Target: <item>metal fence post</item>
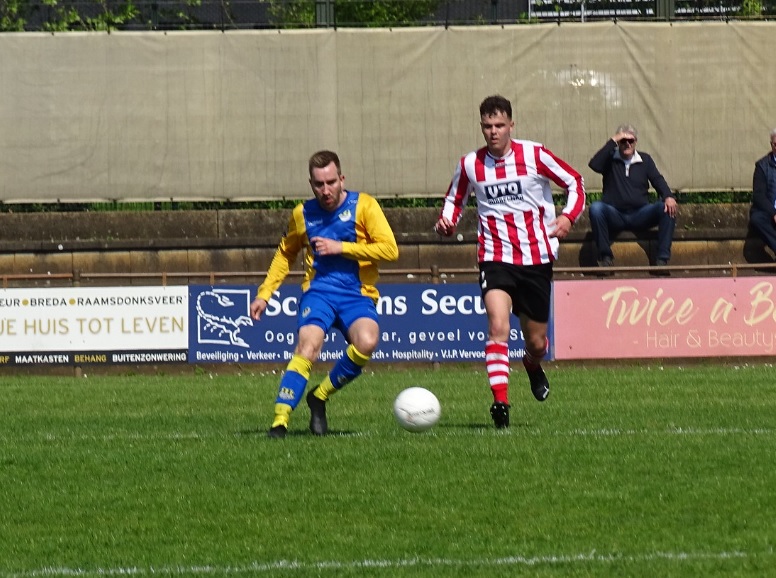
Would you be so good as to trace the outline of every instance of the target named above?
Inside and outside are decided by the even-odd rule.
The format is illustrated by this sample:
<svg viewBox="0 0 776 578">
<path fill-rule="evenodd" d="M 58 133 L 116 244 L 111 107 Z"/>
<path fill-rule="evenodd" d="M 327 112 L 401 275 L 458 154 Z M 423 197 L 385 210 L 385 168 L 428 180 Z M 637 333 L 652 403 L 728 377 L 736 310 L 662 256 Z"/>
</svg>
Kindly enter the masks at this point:
<svg viewBox="0 0 776 578">
<path fill-rule="evenodd" d="M 675 12 L 675 0 L 656 0 L 656 18 L 664 20 L 670 20 L 674 18 Z"/>
<path fill-rule="evenodd" d="M 334 0 L 316 0 L 315 4 L 316 16 L 316 26 L 325 28 L 334 27 Z"/>
</svg>

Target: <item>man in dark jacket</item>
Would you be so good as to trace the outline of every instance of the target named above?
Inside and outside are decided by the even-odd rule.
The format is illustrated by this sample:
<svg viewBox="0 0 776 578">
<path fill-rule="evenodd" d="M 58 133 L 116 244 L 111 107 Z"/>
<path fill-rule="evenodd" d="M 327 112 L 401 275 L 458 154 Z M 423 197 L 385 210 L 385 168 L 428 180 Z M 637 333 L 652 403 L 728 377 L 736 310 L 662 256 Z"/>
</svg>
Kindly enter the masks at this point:
<svg viewBox="0 0 776 578">
<path fill-rule="evenodd" d="M 767 245 L 776 253 L 776 127 L 770 133 L 770 140 L 771 152 L 760 159 L 756 162 L 753 177 L 753 196 L 750 211 L 750 224 L 760 234 Z"/>
<path fill-rule="evenodd" d="M 635 150 L 638 137 L 637 129 L 627 123 L 618 127 L 615 134 L 591 159 L 588 166 L 594 171 L 602 175 L 603 189 L 602 200 L 590 204 L 590 218 L 593 236 L 596 244 L 599 266 L 613 266 L 612 240 L 621 230 L 638 231 L 658 226 L 658 245 L 655 264 L 659 266 L 667 265 L 670 259 L 677 207 L 676 200 L 666 181 L 659 171 L 650 155 Z M 648 192 L 650 184 L 658 194 L 657 202 L 650 203 Z"/>
</svg>

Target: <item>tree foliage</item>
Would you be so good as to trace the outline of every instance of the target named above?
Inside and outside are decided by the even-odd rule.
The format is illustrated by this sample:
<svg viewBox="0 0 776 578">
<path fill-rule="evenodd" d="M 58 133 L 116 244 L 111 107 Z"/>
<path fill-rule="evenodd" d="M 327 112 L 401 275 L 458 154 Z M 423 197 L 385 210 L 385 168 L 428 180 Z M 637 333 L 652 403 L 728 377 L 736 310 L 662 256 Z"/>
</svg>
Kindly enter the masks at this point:
<svg viewBox="0 0 776 578">
<path fill-rule="evenodd" d="M 49 32 L 173 29 L 244 28 L 266 27 L 289 28 L 318 26 L 316 15 L 316 0 L 52 0 L 0 0 L 0 31 L 45 31 Z M 330 25 L 347 25 L 380 27 L 416 24 L 433 13 L 441 0 L 341 0 L 330 3 L 335 20 Z M 263 18 L 259 16 L 248 17 L 250 21 L 236 17 L 237 13 L 246 14 L 246 8 L 251 15 L 267 14 Z"/>
<path fill-rule="evenodd" d="M 676 19 L 733 18 L 760 18 L 776 16 L 776 0 L 532 0 L 530 12 L 515 13 L 510 2 L 518 1 L 519 6 L 528 6 L 528 0 L 358 0 L 0 0 L 0 32 L 39 31 L 185 30 L 243 28 L 292 28 L 321 26 L 336 27 L 393 27 L 415 25 L 513 23 L 545 21 L 549 19 L 579 20 L 583 13 L 590 19 L 602 18 L 633 19 L 654 18 L 659 1 L 670 3 L 674 7 Z"/>
<path fill-rule="evenodd" d="M 290 28 L 322 26 L 347 26 L 388 27 L 416 25 L 434 12 L 439 4 L 439 0 L 344 0 L 329 3 L 318 0 L 270 0 L 272 23 L 279 27 Z M 325 13 L 327 4 L 331 4 L 331 22 L 328 15 L 321 16 L 320 11 Z"/>
<path fill-rule="evenodd" d="M 42 24 L 42 30 L 53 32 L 78 31 L 108 31 L 118 29 L 137 18 L 139 14 L 139 10 L 131 0 L 109 3 L 105 0 L 95 0 L 82 8 L 75 5 L 54 0 L 43 0 L 43 5 L 50 7 L 49 16 Z"/>
</svg>

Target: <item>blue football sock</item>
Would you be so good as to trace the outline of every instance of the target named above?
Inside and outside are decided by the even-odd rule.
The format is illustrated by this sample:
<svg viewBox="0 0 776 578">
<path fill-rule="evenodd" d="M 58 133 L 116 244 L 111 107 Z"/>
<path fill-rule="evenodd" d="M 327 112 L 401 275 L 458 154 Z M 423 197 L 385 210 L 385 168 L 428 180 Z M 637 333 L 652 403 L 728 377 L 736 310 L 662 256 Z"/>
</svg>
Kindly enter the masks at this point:
<svg viewBox="0 0 776 578">
<path fill-rule="evenodd" d="M 309 378 L 312 367 L 312 362 L 299 355 L 295 354 L 290 361 L 280 382 L 276 400 L 276 404 L 285 404 L 294 409 L 298 404 L 302 398 Z"/>
<path fill-rule="evenodd" d="M 328 376 L 334 388 L 338 390 L 358 377 L 361 373 L 363 368 L 371 357 L 361 354 L 351 343 L 342 357 L 335 365 L 330 372 Z"/>
</svg>

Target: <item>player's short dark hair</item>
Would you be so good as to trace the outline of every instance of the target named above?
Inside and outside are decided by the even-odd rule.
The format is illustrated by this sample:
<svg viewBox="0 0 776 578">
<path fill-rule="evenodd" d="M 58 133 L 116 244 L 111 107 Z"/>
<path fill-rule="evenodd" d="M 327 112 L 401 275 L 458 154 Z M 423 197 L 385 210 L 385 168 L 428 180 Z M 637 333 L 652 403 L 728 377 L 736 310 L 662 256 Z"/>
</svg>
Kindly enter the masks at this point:
<svg viewBox="0 0 776 578">
<path fill-rule="evenodd" d="M 512 106 L 510 101 L 504 97 L 499 95 L 493 95 L 484 99 L 480 105 L 479 112 L 480 110 L 480 116 L 492 116 L 502 111 L 508 118 L 512 119 Z"/>
<path fill-rule="evenodd" d="M 337 173 L 341 175 L 341 166 L 339 157 L 335 152 L 327 150 L 321 150 L 312 155 L 309 160 L 309 173 L 312 178 L 312 170 L 315 168 L 324 168 L 333 162 L 337 169 Z"/>
</svg>

